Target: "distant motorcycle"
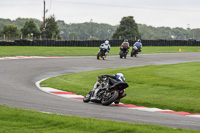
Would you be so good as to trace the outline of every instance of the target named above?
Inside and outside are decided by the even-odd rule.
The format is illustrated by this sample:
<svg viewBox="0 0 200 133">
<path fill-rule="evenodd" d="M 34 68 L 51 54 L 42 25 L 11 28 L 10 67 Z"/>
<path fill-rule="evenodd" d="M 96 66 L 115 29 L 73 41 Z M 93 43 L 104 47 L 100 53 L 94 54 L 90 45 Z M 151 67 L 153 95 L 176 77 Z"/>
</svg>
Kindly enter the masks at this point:
<svg viewBox="0 0 200 133">
<path fill-rule="evenodd" d="M 129 51 L 129 49 L 127 45 L 122 45 L 120 48 L 120 54 L 119 52 L 120 58 L 123 58 L 124 57 L 125 59 Z"/>
<path fill-rule="evenodd" d="M 135 45 L 133 48 L 132 46 L 131 57 L 135 56 L 136 57 L 138 53 L 138 49 Z"/>
<path fill-rule="evenodd" d="M 97 53 L 97 58 L 98 60 L 102 58 L 104 61 L 105 59 L 106 55 L 105 57 L 106 49 L 104 46 L 105 45 L 101 45 L 99 48 L 98 55 Z"/>
<path fill-rule="evenodd" d="M 139 51 L 140 52 L 142 51 L 135 46 L 133 46 L 131 53 L 131 57 L 135 56 L 136 58 Z"/>
<path fill-rule="evenodd" d="M 96 87 L 95 91 L 91 91 L 87 94 L 84 97 L 83 101 L 87 103 L 87 102 L 92 101 L 90 102 L 101 103 L 103 105 L 107 106 L 111 104 L 116 101 L 119 101 L 119 98 L 120 100 L 124 92 L 124 89 L 128 87 L 128 84 L 125 82 L 121 82 L 117 83 L 110 88 L 104 88 L 105 85 L 106 87 L 106 81 L 105 83 L 106 79 L 105 78 L 101 79 L 103 78 L 97 77 L 100 79 L 96 82 L 95 87 Z M 97 98 L 93 99 L 90 98 L 94 96 L 94 93 L 96 93 L 96 97 Z"/>
</svg>

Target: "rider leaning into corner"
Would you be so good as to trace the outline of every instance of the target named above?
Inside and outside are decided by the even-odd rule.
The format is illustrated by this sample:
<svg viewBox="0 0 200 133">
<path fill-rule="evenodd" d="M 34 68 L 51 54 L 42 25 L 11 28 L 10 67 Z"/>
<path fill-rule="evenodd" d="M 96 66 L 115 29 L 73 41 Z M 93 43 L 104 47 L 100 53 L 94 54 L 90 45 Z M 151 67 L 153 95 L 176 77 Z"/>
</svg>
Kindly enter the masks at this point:
<svg viewBox="0 0 200 133">
<path fill-rule="evenodd" d="M 140 38 L 139 40 L 138 38 L 137 43 L 136 41 L 133 45 L 133 47 L 137 47 L 139 53 L 140 51 L 141 53 L 142 45 Z"/>
<path fill-rule="evenodd" d="M 106 57 L 109 52 L 111 48 L 111 47 L 108 40 L 106 40 L 105 43 L 101 44 L 101 46 L 103 46 L 106 50 L 106 51 L 105 55 Z"/>
<path fill-rule="evenodd" d="M 120 82 L 126 82 L 125 78 L 123 74 L 124 73 L 116 73 L 118 74 L 110 75 L 102 75 L 98 77 L 102 78 L 106 78 L 105 84 L 103 88 L 111 88 L 116 84 Z M 96 88 L 97 84 L 97 82 L 94 86 L 93 90 L 92 90 L 94 94 L 92 98 L 91 96 L 91 99 L 96 99 L 96 94 L 98 91 L 99 90 L 97 86 Z M 115 101 L 115 104 L 119 104 L 121 98 L 125 97 L 127 95 L 125 94 L 124 93 L 125 90 L 121 90 L 124 92 L 120 92 L 123 94 L 120 96 L 120 98 Z"/>
</svg>

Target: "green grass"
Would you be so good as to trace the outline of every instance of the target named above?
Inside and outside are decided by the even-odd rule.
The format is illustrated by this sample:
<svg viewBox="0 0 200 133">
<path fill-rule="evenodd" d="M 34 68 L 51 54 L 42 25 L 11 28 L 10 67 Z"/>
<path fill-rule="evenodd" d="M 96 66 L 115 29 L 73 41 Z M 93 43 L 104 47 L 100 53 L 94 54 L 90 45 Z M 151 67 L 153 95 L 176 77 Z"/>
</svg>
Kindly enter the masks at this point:
<svg viewBox="0 0 200 133">
<path fill-rule="evenodd" d="M 171 128 L 159 126 L 147 124 L 135 124 L 131 123 L 119 122 L 107 120 L 103 120 L 81 117 L 71 116 L 61 115 L 51 114 L 47 114 L 29 110 L 18 109 L 16 108 L 12 108 L 0 105 L 0 132 L 3 133 L 109 133 L 163 133 L 199 133 L 200 131 L 192 130 L 179 129 L 175 128 Z"/>
<path fill-rule="evenodd" d="M 169 109 L 177 111 L 184 111 L 194 113 L 200 113 L 200 66 L 200 62 L 193 62 L 191 63 L 185 63 L 169 65 L 152 65 L 139 67 L 123 68 L 118 68 L 101 70 L 69 74 L 55 77 L 46 80 L 41 83 L 41 86 L 47 86 L 58 89 L 73 92 L 79 94 L 84 95 L 89 92 L 92 88 L 97 79 L 97 75 L 110 74 L 115 74 L 118 72 L 123 72 L 129 85 L 129 86 L 126 90 L 127 96 L 120 101 L 127 104 L 133 104 L 142 106 L 155 107 L 165 109 Z"/>
<path fill-rule="evenodd" d="M 43 47 L 25 46 L 0 46 L 0 57 L 13 56 L 96 56 L 98 51 L 98 47 Z M 178 47 L 176 46 L 173 46 L 169 47 L 143 47 L 143 49 L 141 53 L 139 54 L 143 54 L 162 53 L 174 53 L 179 52 L 179 48 L 180 50 L 181 48 L 182 52 L 200 52 L 200 47 L 196 47 L 190 46 L 192 47 L 186 46 L 182 46 Z M 107 55 L 118 55 L 119 53 L 119 47 L 111 47 L 111 50 L 109 54 Z M 132 49 L 130 49 L 129 54 L 131 50 Z"/>
<path fill-rule="evenodd" d="M 97 79 L 97 76 L 103 74 L 113 74 L 119 71 L 124 73 L 128 82 L 130 87 L 125 92 L 129 95 L 121 101 L 121 102 L 152 107 L 169 108 L 169 109 L 186 111 L 194 113 L 200 113 L 200 108 L 199 104 L 200 100 L 199 82 L 200 72 L 199 68 L 200 62 L 195 63 L 189 63 L 173 65 L 157 66 L 151 66 L 128 68 L 123 68 L 77 73 L 55 77 L 43 82 L 41 86 L 50 86 L 55 88 L 73 92 L 79 94 L 85 95 L 88 91 L 92 89 L 93 85 Z M 52 114 L 45 114 L 34 111 L 11 108 L 4 106 L 0 106 L 0 132 L 5 133 L 23 133 L 27 132 L 36 133 L 40 132 L 45 133 L 55 132 L 82 133 L 97 132 L 101 133 L 108 132 L 119 132 L 156 133 L 180 133 L 194 133 L 199 132 L 199 131 L 170 128 L 147 124 L 136 124 L 102 120 L 72 116 L 67 116 Z M 23 47 L 15 46 L 0 46 L 0 57 L 11 56 L 96 56 L 99 47 L 31 47 L 21 46 Z M 179 48 L 181 48 L 183 52 L 200 52 L 200 47 L 143 47 L 141 54 L 162 53 L 172 53 L 179 52 Z M 119 52 L 119 47 L 113 47 L 108 55 L 117 55 Z M 77 82 L 81 82 L 78 85 Z"/>
</svg>

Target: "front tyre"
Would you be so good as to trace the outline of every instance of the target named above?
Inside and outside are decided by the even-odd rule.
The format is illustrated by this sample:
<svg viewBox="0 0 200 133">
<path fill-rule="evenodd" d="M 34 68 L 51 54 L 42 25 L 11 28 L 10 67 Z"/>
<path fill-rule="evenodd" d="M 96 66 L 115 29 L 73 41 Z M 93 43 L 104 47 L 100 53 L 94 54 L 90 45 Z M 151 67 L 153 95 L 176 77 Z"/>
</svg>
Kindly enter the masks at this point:
<svg viewBox="0 0 200 133">
<path fill-rule="evenodd" d="M 106 96 L 104 96 L 101 102 L 103 106 L 104 105 L 107 106 L 114 102 L 118 97 L 119 95 L 118 91 L 114 91 L 107 93 Z"/>
<path fill-rule="evenodd" d="M 91 97 L 92 91 L 89 92 L 89 93 L 84 96 L 83 101 L 83 102 L 87 102 L 85 103 L 89 102 Z"/>
<path fill-rule="evenodd" d="M 100 53 L 100 51 L 97 55 L 97 59 L 99 60 L 101 58 Z"/>
</svg>

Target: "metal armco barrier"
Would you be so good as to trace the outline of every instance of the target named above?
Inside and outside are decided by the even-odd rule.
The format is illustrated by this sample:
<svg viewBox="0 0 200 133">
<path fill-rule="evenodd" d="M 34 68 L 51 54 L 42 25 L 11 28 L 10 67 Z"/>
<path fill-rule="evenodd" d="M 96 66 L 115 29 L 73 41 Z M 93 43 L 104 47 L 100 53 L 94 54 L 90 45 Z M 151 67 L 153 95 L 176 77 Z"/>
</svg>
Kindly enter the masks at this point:
<svg viewBox="0 0 200 133">
<path fill-rule="evenodd" d="M 10 42 L 0 41 L 0 46 L 42 46 L 59 47 L 99 47 L 100 45 L 101 44 L 105 42 L 105 40 L 86 40 L 82 41 L 78 40 L 67 40 L 63 41 L 47 40 L 32 40 L 34 41 L 26 40 L 15 40 L 14 42 Z M 200 46 L 200 41 L 192 40 L 142 40 L 143 47 L 144 46 Z M 116 46 L 120 46 L 123 41 L 124 40 L 109 40 L 111 47 Z M 135 42 L 136 41 L 130 40 L 129 41 L 130 46 L 132 46 Z"/>
</svg>

